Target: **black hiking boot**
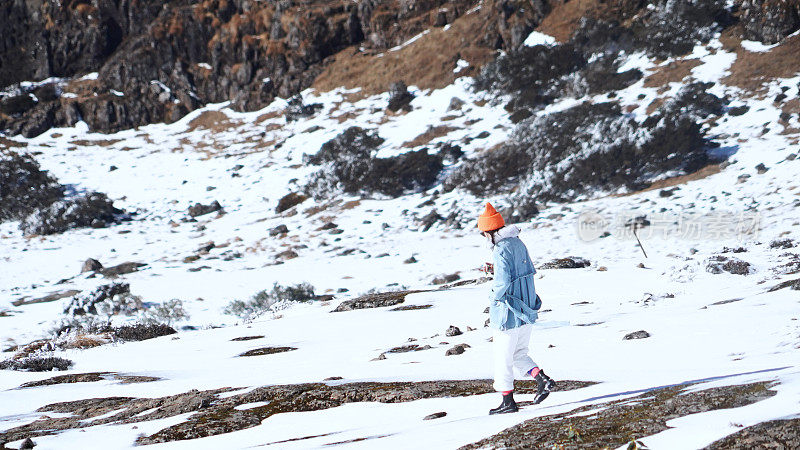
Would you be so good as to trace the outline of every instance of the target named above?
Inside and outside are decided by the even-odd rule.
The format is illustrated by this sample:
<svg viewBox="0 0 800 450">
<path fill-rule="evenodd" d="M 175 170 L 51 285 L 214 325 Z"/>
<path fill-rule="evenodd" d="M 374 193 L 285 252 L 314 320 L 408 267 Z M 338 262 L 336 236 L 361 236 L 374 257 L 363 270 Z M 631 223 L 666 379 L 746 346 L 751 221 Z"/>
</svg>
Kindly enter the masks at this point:
<svg viewBox="0 0 800 450">
<path fill-rule="evenodd" d="M 503 395 L 502 402 L 498 407 L 490 410 L 489 413 L 491 415 L 497 414 L 512 413 L 518 412 L 518 407 L 513 397 L 513 392 L 506 395 Z"/>
<path fill-rule="evenodd" d="M 556 382 L 549 377 L 542 371 L 540 370 L 534 379 L 537 384 L 537 391 L 533 403 L 538 404 L 542 402 L 549 395 L 551 390 L 556 386 Z"/>
</svg>

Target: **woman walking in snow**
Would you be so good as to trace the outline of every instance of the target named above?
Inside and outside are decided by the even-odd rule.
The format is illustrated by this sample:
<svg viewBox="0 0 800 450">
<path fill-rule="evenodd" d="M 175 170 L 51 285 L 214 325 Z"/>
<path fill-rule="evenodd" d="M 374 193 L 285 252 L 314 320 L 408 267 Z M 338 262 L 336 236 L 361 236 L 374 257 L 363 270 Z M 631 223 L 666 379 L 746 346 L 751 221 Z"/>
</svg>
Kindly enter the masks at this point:
<svg viewBox="0 0 800 450">
<path fill-rule="evenodd" d="M 513 398 L 514 382 L 514 367 L 521 373 L 533 377 L 537 384 L 537 390 L 533 404 L 538 404 L 547 397 L 556 383 L 546 375 L 528 355 L 528 348 L 533 324 L 538 317 L 541 301 L 535 292 L 533 276 L 536 272 L 525 244 L 519 238 L 519 229 L 515 226 L 506 226 L 502 216 L 487 202 L 485 210 L 478 218 L 478 227 L 482 235 L 487 238 L 491 246 L 493 255 L 493 265 L 487 265 L 494 273 L 494 282 L 490 297 L 490 325 L 493 329 L 494 355 L 494 389 L 503 394 L 501 406 L 490 410 L 489 414 L 496 414 L 518 412 L 518 407 Z"/>
</svg>

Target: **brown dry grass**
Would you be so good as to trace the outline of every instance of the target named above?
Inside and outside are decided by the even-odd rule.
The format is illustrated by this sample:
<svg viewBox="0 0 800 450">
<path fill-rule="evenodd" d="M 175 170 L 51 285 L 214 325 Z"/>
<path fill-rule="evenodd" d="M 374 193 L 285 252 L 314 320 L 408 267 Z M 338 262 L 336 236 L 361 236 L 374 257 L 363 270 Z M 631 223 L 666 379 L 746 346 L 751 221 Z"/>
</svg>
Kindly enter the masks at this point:
<svg viewBox="0 0 800 450">
<path fill-rule="evenodd" d="M 706 178 L 712 175 L 719 173 L 721 170 L 720 164 L 711 164 L 693 173 L 666 179 L 655 182 L 649 187 L 637 192 L 631 193 L 632 194 L 671 187 Z"/>
<path fill-rule="evenodd" d="M 316 79 L 312 87 L 322 92 L 328 91 L 341 87 L 350 89 L 360 87 L 360 96 L 368 96 L 387 91 L 391 83 L 401 80 L 410 85 L 415 85 L 422 89 L 433 89 L 442 88 L 452 83 L 457 76 L 474 76 L 479 68 L 485 64 L 491 57 L 493 50 L 475 43 L 475 30 L 482 26 L 481 16 L 477 11 L 454 20 L 447 32 L 442 28 L 431 28 L 430 32 L 409 45 L 397 51 L 385 51 L 382 55 L 371 52 L 362 52 L 356 47 L 349 47 L 330 58 L 322 72 Z M 456 74 L 452 73 L 459 58 L 469 62 L 471 66 Z"/>
<path fill-rule="evenodd" d="M 451 132 L 459 129 L 460 128 L 449 126 L 437 126 L 433 127 L 429 127 L 428 130 L 413 139 L 402 144 L 402 147 L 411 148 L 428 144 L 433 139 L 444 136 Z"/>
<path fill-rule="evenodd" d="M 538 31 L 553 37 L 559 42 L 564 42 L 568 40 L 572 34 L 578 27 L 581 18 L 585 16 L 596 16 L 603 4 L 598 0 L 570 0 L 568 1 L 557 1 L 553 2 L 552 11 L 545 17 L 537 28 Z"/>
<path fill-rule="evenodd" d="M 80 334 L 65 344 L 65 348 L 70 349 L 84 349 L 96 347 L 103 345 L 109 342 L 109 340 L 100 336 L 94 335 L 90 335 Z"/>
<path fill-rule="evenodd" d="M 646 110 L 646 114 L 651 115 L 656 110 L 660 107 L 663 106 L 667 99 L 663 97 L 661 97 L 654 99 L 648 106 Z"/>
<path fill-rule="evenodd" d="M 240 123 L 233 121 L 221 111 L 205 111 L 189 122 L 187 131 L 194 131 L 198 129 L 207 129 L 215 133 L 222 132 L 232 129 L 240 125 Z"/>
<path fill-rule="evenodd" d="M 28 143 L 22 143 L 0 136 L 0 149 L 17 148 L 26 147 Z"/>
<path fill-rule="evenodd" d="M 80 147 L 93 146 L 98 146 L 107 147 L 113 145 L 122 141 L 122 139 L 89 140 L 83 139 L 77 139 L 69 143 Z"/>
<path fill-rule="evenodd" d="M 691 74 L 691 70 L 701 64 L 700 59 L 691 59 L 687 60 L 677 60 L 659 68 L 652 74 L 645 79 L 644 86 L 649 88 L 660 87 L 672 82 L 679 82 Z"/>
<path fill-rule="evenodd" d="M 726 35 L 722 44 L 728 48 L 733 48 L 738 56 L 730 69 L 730 75 L 720 80 L 725 84 L 738 87 L 758 95 L 766 94 L 765 84 L 777 78 L 790 78 L 800 73 L 800 36 L 795 36 L 784 40 L 781 44 L 767 52 L 750 52 L 741 47 L 741 40 L 732 35 Z"/>
</svg>

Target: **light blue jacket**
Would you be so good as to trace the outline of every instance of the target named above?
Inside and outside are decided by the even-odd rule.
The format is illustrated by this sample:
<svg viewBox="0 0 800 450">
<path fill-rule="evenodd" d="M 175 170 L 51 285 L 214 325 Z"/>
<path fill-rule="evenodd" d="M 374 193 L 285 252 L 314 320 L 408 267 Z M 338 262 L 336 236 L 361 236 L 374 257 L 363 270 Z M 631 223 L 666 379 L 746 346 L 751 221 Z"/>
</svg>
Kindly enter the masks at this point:
<svg viewBox="0 0 800 450">
<path fill-rule="evenodd" d="M 494 269 L 494 283 L 492 287 L 490 298 L 490 326 L 497 329 L 506 330 L 518 327 L 536 321 L 542 303 L 535 291 L 533 276 L 536 272 L 525 245 L 518 237 L 519 229 L 513 226 L 507 226 L 499 230 L 496 234 L 496 242 L 493 247 Z"/>
</svg>

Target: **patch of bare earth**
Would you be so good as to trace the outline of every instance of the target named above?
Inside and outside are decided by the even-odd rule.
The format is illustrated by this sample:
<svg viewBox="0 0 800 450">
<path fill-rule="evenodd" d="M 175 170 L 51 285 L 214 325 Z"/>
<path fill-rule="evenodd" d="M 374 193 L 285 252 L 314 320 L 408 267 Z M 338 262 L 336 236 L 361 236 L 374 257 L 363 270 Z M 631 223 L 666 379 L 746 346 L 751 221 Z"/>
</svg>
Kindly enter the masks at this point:
<svg viewBox="0 0 800 450">
<path fill-rule="evenodd" d="M 644 82 L 644 87 L 653 88 L 663 86 L 669 83 L 675 82 L 679 82 L 691 74 L 691 70 L 701 64 L 700 59 L 690 59 L 686 60 L 680 60 L 674 61 L 664 66 L 659 67 L 656 71 L 646 78 Z"/>
<path fill-rule="evenodd" d="M 729 69 L 730 75 L 720 81 L 726 85 L 735 86 L 755 94 L 762 95 L 766 94 L 765 84 L 777 78 L 791 78 L 800 73 L 800 34 L 787 38 L 777 46 L 766 52 L 751 52 L 744 49 L 741 45 L 741 39 L 732 35 L 735 31 L 726 32 L 721 39 L 725 48 L 736 52 L 737 58 Z"/>
<path fill-rule="evenodd" d="M 534 418 L 507 429 L 493 436 L 463 447 L 461 449 L 495 448 L 513 449 L 544 448 L 592 449 L 603 448 L 616 448 L 633 442 L 637 440 L 669 429 L 668 421 L 693 414 L 716 410 L 743 407 L 776 395 L 768 382 L 722 387 L 690 392 L 684 390 L 692 384 L 654 389 L 632 398 L 584 406 L 568 412 Z"/>
<path fill-rule="evenodd" d="M 402 147 L 409 148 L 413 148 L 427 144 L 434 139 L 447 135 L 451 132 L 460 129 L 452 126 L 433 126 L 435 127 L 430 127 L 423 133 L 413 139 L 402 144 Z"/>
<path fill-rule="evenodd" d="M 189 122 L 187 131 L 191 132 L 200 129 L 204 129 L 209 130 L 215 133 L 225 132 L 237 127 L 242 124 L 237 121 L 232 121 L 227 115 L 220 111 L 203 111 L 200 115 Z"/>
<path fill-rule="evenodd" d="M 722 167 L 718 164 L 711 164 L 693 173 L 657 181 L 650 186 L 635 193 L 667 188 L 706 178 L 712 175 L 719 173 Z"/>
<path fill-rule="evenodd" d="M 543 19 L 541 24 L 537 27 L 537 31 L 552 36 L 559 42 L 566 42 L 578 27 L 581 19 L 588 16 L 596 16 L 602 4 L 600 0 L 570 0 L 566 1 L 556 1 L 552 3 L 552 11 Z"/>
<path fill-rule="evenodd" d="M 476 43 L 477 39 L 476 32 L 482 25 L 483 16 L 476 12 L 457 18 L 446 31 L 444 28 L 430 28 L 428 32 L 414 42 L 396 51 L 360 51 L 358 45 L 348 48 L 330 57 L 320 75 L 316 78 L 312 87 L 322 92 L 328 91 L 341 87 L 350 89 L 361 88 L 360 95 L 366 96 L 388 91 L 391 83 L 402 79 L 407 85 L 415 85 L 422 89 L 435 89 L 442 88 L 452 83 L 456 77 L 476 75 L 478 70 L 489 60 L 494 50 Z M 471 65 L 457 74 L 453 71 L 459 58 L 465 60 Z"/>
</svg>

